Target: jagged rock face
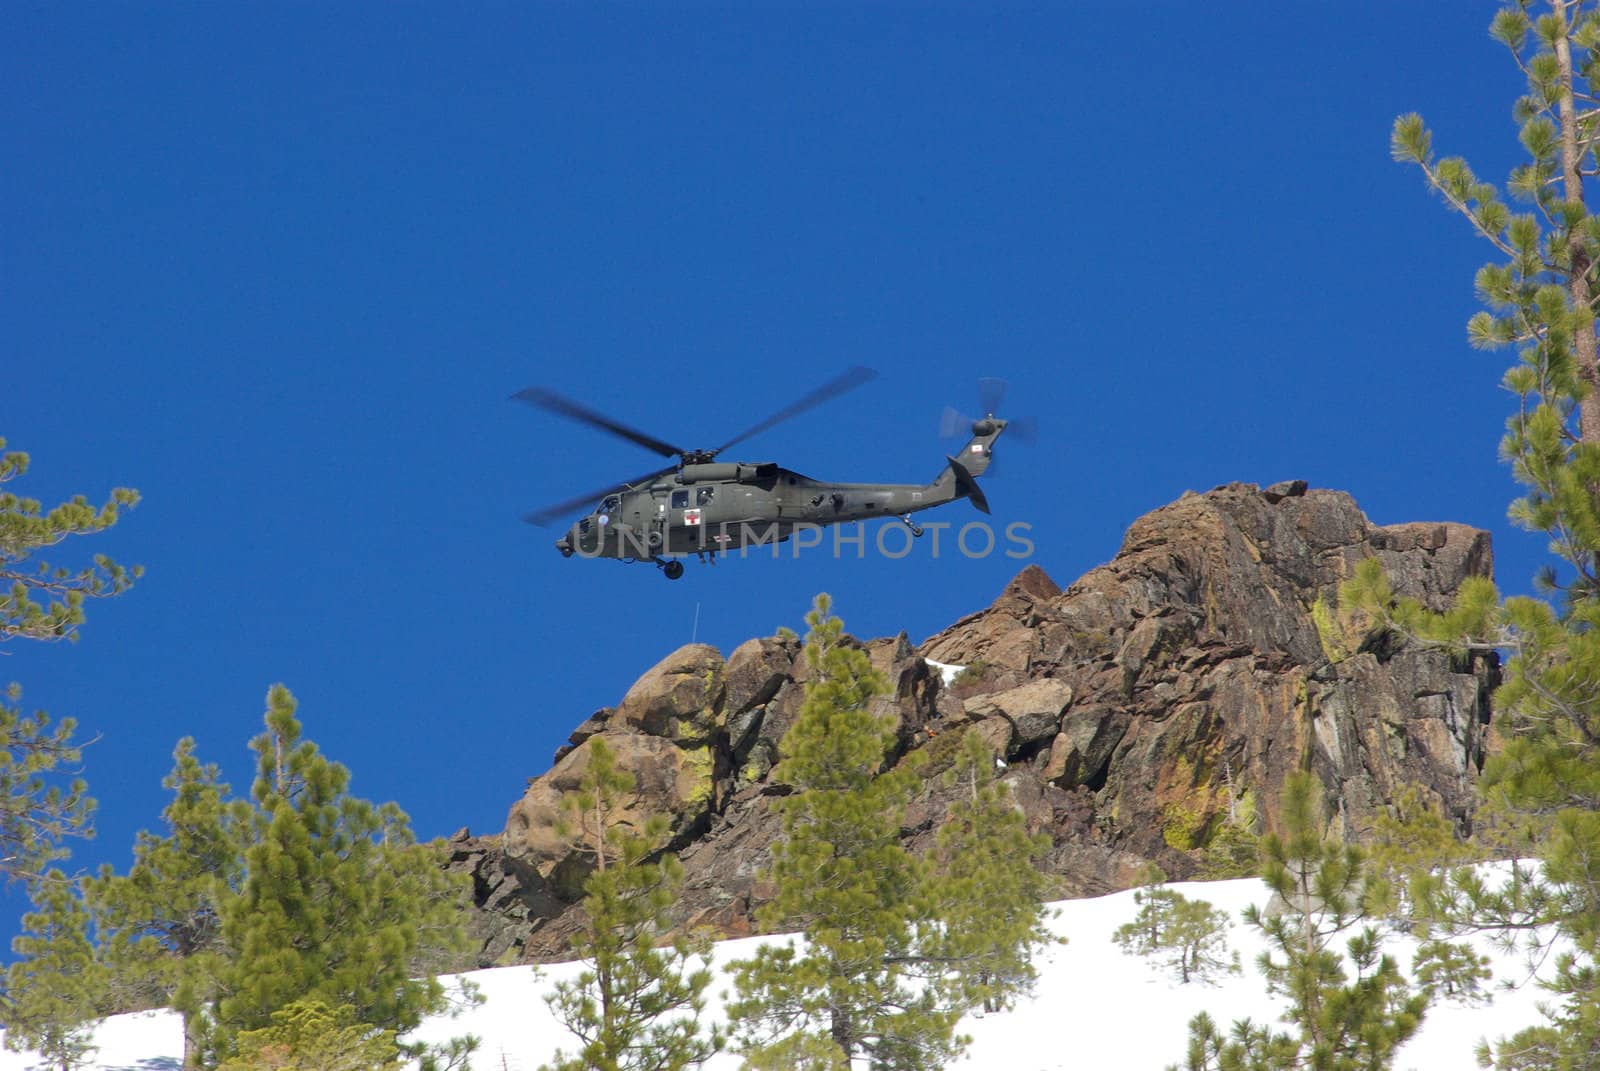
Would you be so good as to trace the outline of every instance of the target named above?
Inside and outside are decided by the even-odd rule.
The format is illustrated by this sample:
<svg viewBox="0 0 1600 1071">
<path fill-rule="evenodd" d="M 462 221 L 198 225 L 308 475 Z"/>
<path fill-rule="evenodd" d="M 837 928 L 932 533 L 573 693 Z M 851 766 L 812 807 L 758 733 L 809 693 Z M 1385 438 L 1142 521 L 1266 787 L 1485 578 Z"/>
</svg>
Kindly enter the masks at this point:
<svg viewBox="0 0 1600 1071">
<path fill-rule="evenodd" d="M 1275 799 L 1285 774 L 1308 755 L 1348 831 L 1359 836 L 1402 782 L 1422 783 L 1464 825 L 1471 814 L 1473 779 L 1484 757 L 1494 664 L 1486 659 L 1463 667 L 1432 650 L 1351 651 L 1329 615 L 1319 631 L 1315 604 L 1331 605 L 1338 586 L 1364 557 L 1379 558 L 1396 590 L 1441 610 L 1466 577 L 1490 574 L 1492 559 L 1488 533 L 1453 523 L 1372 527 L 1347 494 L 1286 485 L 1261 493 L 1252 485 L 1229 485 L 1203 495 L 1191 494 L 1133 524 L 1116 558 L 1055 596 L 1043 577 L 1023 574 L 994 606 L 930 639 L 922 650 L 938 662 L 993 665 L 996 678 L 1060 679 L 1073 686 L 1074 699 L 1037 770 L 1044 780 L 1069 791 L 1088 790 L 1107 842 L 1143 856 L 1162 857 L 1181 818 L 1202 838 L 1227 806 L 1229 792 L 1251 791 L 1265 802 Z"/>
<path fill-rule="evenodd" d="M 1284 774 L 1308 760 L 1328 788 L 1339 827 L 1359 837 L 1402 783 L 1421 784 L 1463 825 L 1470 821 L 1473 779 L 1484 757 L 1495 664 L 1486 658 L 1458 665 L 1443 653 L 1394 647 L 1343 634 L 1325 607 L 1360 559 L 1378 557 L 1397 591 L 1441 609 L 1466 577 L 1490 573 L 1489 535 L 1454 523 L 1372 526 L 1349 496 L 1293 482 L 1265 489 L 1236 484 L 1185 497 L 1134 522 L 1116 558 L 1062 591 L 1035 565 L 1018 575 L 995 603 L 913 648 L 904 635 L 864 645 L 891 688 L 879 707 L 899 725 L 900 753 L 927 747 L 933 772 L 942 747 L 974 727 L 1009 764 L 1005 776 L 1032 829 L 1049 833 L 1053 847 L 1046 864 L 1066 896 L 1126 888 L 1144 860 L 1156 860 L 1174 877 L 1190 876 L 1232 800 L 1249 791 L 1271 827 Z M 557 829 L 561 801 L 581 776 L 589 740 L 602 735 L 640 783 L 625 815 L 632 822 L 660 812 L 672 820 L 662 846 L 679 852 L 687 877 L 679 917 L 733 936 L 751 932 L 753 910 L 771 894 L 762 879 L 780 826 L 772 803 L 785 789 L 770 779 L 785 733 L 798 714 L 809 669 L 794 638 L 762 638 L 741 644 L 726 660 L 705 645 L 682 648 L 645 674 L 618 705 L 582 722 L 548 774 L 534 780 L 496 843 L 462 841 L 455 850 L 475 871 L 483 905 L 511 922 L 488 927 L 483 961 L 560 958 L 580 917 L 575 902 L 590 860 L 574 834 Z M 915 848 L 929 845 L 948 805 L 947 790 L 931 775 L 926 792 L 910 806 L 904 835 Z M 923 657 L 969 668 L 947 687 Z"/>
</svg>

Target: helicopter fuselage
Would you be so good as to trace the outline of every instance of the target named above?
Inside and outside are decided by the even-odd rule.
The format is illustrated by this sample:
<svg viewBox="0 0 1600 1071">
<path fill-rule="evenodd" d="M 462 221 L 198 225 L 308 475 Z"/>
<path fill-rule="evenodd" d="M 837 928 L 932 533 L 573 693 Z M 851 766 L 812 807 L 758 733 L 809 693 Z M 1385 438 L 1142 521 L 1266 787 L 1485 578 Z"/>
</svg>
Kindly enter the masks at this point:
<svg viewBox="0 0 1600 1071">
<path fill-rule="evenodd" d="M 716 462 L 687 464 L 646 484 L 607 494 L 595 510 L 572 526 L 555 544 L 564 556 L 657 561 L 694 554 L 710 555 L 788 541 L 797 530 L 886 517 L 904 518 L 914 534 L 922 534 L 908 515 L 965 497 L 987 513 L 987 506 L 973 479 L 987 468 L 993 443 L 1007 422 L 991 418 L 973 426 L 974 437 L 933 483 L 927 485 L 844 483 L 816 480 L 770 462 Z"/>
<path fill-rule="evenodd" d="M 993 445 L 1009 423 L 993 415 L 1005 387 L 1001 380 L 979 380 L 986 416 L 970 422 L 972 438 L 931 484 L 837 483 L 817 480 L 770 462 L 724 462 L 717 457 L 731 447 L 865 383 L 876 375 L 870 369 L 854 366 L 712 449 L 684 449 L 546 388 L 532 386 L 511 397 L 617 437 L 678 462 L 526 515 L 526 521 L 540 526 L 600 498 L 597 505 L 554 543 L 562 555 L 655 563 L 670 581 L 684 575 L 683 558 L 691 554 L 713 562 L 717 554 L 788 541 L 800 532 L 847 522 L 900 517 L 915 538 L 924 532 L 910 514 L 964 498 L 985 514 L 990 510 L 976 479 L 988 469 Z M 947 408 L 945 426 L 960 415 Z"/>
<path fill-rule="evenodd" d="M 902 516 L 951 501 L 955 497 L 932 485 L 849 484 L 819 481 L 771 463 L 716 463 L 686 466 L 670 479 L 607 496 L 593 513 L 577 522 L 556 545 L 565 553 L 607 558 L 644 559 L 721 552 L 789 540 L 796 529 L 878 518 Z"/>
</svg>

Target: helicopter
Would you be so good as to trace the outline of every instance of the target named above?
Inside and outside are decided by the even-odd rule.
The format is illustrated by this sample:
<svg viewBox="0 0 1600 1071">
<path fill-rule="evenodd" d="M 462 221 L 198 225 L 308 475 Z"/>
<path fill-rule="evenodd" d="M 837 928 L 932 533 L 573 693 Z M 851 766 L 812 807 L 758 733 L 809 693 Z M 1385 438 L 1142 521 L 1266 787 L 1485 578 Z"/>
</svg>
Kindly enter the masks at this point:
<svg viewBox="0 0 1600 1071">
<path fill-rule="evenodd" d="M 916 538 L 924 533 L 911 514 L 965 498 L 983 514 L 991 510 L 976 480 L 990 466 L 993 445 L 1009 424 L 993 414 L 1005 387 L 1000 380 L 980 380 L 985 415 L 971 422 L 952 409 L 945 410 L 943 433 L 947 436 L 969 422 L 971 438 L 929 485 L 842 483 L 815 480 L 772 462 L 719 461 L 723 451 L 875 378 L 874 370 L 858 366 L 850 369 L 712 449 L 685 449 L 639 430 L 545 388 L 534 387 L 517 392 L 511 398 L 608 433 L 675 460 L 669 465 L 525 515 L 526 522 L 543 527 L 583 506 L 598 503 L 554 543 L 561 555 L 654 563 L 670 581 L 684 575 L 683 557 L 694 554 L 714 564 L 716 554 L 788 541 L 797 530 L 877 518 L 898 518 Z"/>
</svg>

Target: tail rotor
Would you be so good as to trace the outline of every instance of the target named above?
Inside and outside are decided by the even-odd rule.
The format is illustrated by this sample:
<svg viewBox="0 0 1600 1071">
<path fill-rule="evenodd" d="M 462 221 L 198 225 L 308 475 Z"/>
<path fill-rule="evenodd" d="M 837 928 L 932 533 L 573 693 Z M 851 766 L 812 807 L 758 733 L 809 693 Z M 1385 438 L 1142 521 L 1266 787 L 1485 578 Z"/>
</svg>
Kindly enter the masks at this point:
<svg viewBox="0 0 1600 1071">
<path fill-rule="evenodd" d="M 978 399 L 982 415 L 976 419 L 952 406 L 945 406 L 939 420 L 939 437 L 943 440 L 958 442 L 975 433 L 982 420 L 995 419 L 1009 388 L 1008 381 L 995 377 L 983 377 L 978 380 Z M 1031 446 L 1036 444 L 1038 437 L 1038 421 L 1030 416 L 1005 420 L 1006 434 L 1021 445 Z M 995 472 L 992 461 L 987 469 L 991 475 Z"/>
</svg>

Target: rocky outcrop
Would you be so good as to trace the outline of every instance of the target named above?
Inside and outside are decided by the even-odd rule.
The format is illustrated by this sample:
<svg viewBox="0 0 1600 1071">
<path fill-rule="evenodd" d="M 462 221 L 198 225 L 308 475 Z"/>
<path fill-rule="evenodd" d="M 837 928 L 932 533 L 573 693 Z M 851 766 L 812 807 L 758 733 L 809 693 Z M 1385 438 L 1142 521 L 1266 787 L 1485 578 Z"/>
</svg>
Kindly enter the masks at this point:
<svg viewBox="0 0 1600 1071">
<path fill-rule="evenodd" d="M 1233 798 L 1245 790 L 1270 803 L 1288 771 L 1308 760 L 1328 788 L 1344 828 L 1359 836 L 1403 782 L 1422 784 L 1463 827 L 1470 820 L 1473 779 L 1483 760 L 1495 666 L 1491 659 L 1458 664 L 1441 652 L 1388 647 L 1378 637 L 1344 636 L 1330 611 L 1338 586 L 1365 557 L 1380 559 L 1396 590 L 1441 610 L 1464 579 L 1492 571 L 1490 540 L 1485 532 L 1454 524 L 1371 525 L 1348 495 L 1286 483 L 1262 492 L 1247 484 L 1187 496 L 1134 522 L 1113 562 L 1090 572 L 1057 597 L 1036 581 L 928 641 L 923 652 L 940 662 L 993 664 L 998 678 L 1062 679 L 1073 685 L 1074 698 L 1038 772 L 1049 785 L 1091 794 L 1105 841 L 1168 864 L 1174 841 L 1204 842 Z"/>
<path fill-rule="evenodd" d="M 1328 610 L 1338 586 L 1365 557 L 1381 560 L 1396 590 L 1441 609 L 1465 578 L 1491 572 L 1489 535 L 1457 524 L 1372 525 L 1348 495 L 1289 482 L 1265 489 L 1240 483 L 1185 497 L 1134 522 L 1115 559 L 1062 590 L 1036 565 L 1023 570 L 992 605 L 914 647 L 904 635 L 863 645 L 890 687 L 880 706 L 899 726 L 900 753 L 927 748 L 932 771 L 963 730 L 975 728 L 1007 763 L 1006 777 L 1032 828 L 1051 836 L 1048 865 L 1064 896 L 1125 888 L 1145 860 L 1157 860 L 1174 878 L 1195 874 L 1226 817 L 1248 796 L 1269 828 L 1284 774 L 1307 762 L 1328 787 L 1339 828 L 1359 838 L 1402 784 L 1419 784 L 1464 828 L 1471 820 L 1473 778 L 1483 762 L 1496 664 L 1485 657 L 1464 661 L 1345 629 Z M 578 783 L 594 739 L 604 738 L 639 784 L 623 818 L 638 823 L 656 813 L 670 819 L 660 847 L 677 851 L 687 874 L 679 918 L 733 935 L 751 932 L 753 910 L 771 893 L 761 882 L 778 829 L 772 801 L 785 790 L 770 778 L 785 733 L 798 714 L 808 670 L 797 639 L 776 637 L 747 640 L 726 658 L 703 644 L 679 649 L 645 674 L 616 706 L 590 716 L 511 810 L 502 838 L 453 842 L 460 866 L 472 868 L 482 906 L 502 921 L 485 929 L 484 962 L 559 957 L 578 918 L 575 903 L 590 861 L 580 839 L 561 822 L 560 800 Z M 914 847 L 929 844 L 948 803 L 936 777 L 909 811 L 904 835 Z M 948 686 L 924 659 L 967 668 Z"/>
</svg>

